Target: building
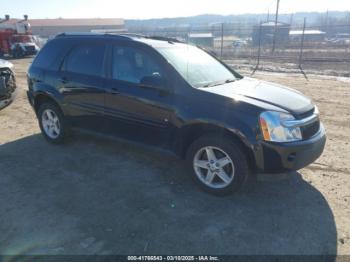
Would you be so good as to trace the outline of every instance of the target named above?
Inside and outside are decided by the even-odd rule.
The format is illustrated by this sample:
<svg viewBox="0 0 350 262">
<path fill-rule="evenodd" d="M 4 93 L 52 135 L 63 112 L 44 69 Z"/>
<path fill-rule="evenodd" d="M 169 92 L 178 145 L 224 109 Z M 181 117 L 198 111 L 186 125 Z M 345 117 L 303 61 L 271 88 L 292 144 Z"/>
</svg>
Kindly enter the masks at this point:
<svg viewBox="0 0 350 262">
<path fill-rule="evenodd" d="M 188 42 L 197 45 L 207 47 L 213 47 L 214 45 L 214 35 L 213 37 L 212 33 L 189 33 L 187 36 Z"/>
<path fill-rule="evenodd" d="M 105 30 L 106 31 L 110 30 L 117 31 L 124 31 L 124 20 L 119 18 L 101 18 L 67 19 L 60 18 L 58 19 L 30 19 L 29 21 L 33 34 L 45 38 L 49 38 L 60 33 L 65 32 L 82 32 L 101 31 Z"/>
<path fill-rule="evenodd" d="M 343 39 L 350 40 L 350 33 L 337 33 L 336 36 L 337 39 Z"/>
<path fill-rule="evenodd" d="M 289 39 L 290 25 L 286 23 L 281 22 L 277 22 L 277 25 L 275 25 L 275 21 L 268 21 L 254 26 L 252 35 L 252 39 L 253 45 L 259 45 L 260 41 L 262 45 L 267 44 L 272 44 L 275 32 L 275 26 L 276 28 L 276 45 L 284 44 L 284 43 L 288 42 Z M 261 40 L 259 39 L 261 36 Z"/>
<path fill-rule="evenodd" d="M 307 42 L 322 42 L 325 40 L 326 34 L 325 32 L 318 30 L 305 30 L 303 34 L 303 30 L 291 30 L 289 33 L 289 37 L 291 41 L 301 41 L 303 35 L 304 33 L 304 41 Z"/>
</svg>

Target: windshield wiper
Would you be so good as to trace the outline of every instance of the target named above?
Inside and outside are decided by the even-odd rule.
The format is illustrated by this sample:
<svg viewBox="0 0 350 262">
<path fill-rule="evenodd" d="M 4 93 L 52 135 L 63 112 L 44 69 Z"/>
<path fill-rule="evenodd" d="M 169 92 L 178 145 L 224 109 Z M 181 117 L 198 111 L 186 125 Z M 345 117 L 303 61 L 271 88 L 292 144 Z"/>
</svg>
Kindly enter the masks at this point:
<svg viewBox="0 0 350 262">
<path fill-rule="evenodd" d="M 222 82 L 211 82 L 213 83 L 209 83 L 202 86 L 203 88 L 215 86 L 222 84 Z"/>
<path fill-rule="evenodd" d="M 229 83 L 234 82 L 237 80 L 235 78 L 231 78 L 226 80 L 225 79 L 225 83 Z"/>
<path fill-rule="evenodd" d="M 208 83 L 210 84 L 206 84 L 199 87 L 206 88 L 212 86 L 212 83 Z"/>
<path fill-rule="evenodd" d="M 217 81 L 210 83 L 206 84 L 202 86 L 203 88 L 216 86 L 221 85 L 228 83 L 230 83 L 235 81 L 237 80 L 233 78 L 229 78 L 231 79 L 228 79 L 224 81 Z"/>
</svg>

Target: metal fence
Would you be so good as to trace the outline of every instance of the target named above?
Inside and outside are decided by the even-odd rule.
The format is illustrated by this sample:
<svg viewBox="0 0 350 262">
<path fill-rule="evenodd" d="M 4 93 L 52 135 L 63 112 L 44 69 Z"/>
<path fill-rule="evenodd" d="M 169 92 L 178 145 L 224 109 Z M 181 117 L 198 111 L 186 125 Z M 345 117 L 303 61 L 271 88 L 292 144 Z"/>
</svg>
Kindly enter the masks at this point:
<svg viewBox="0 0 350 262">
<path fill-rule="evenodd" d="M 138 33 L 146 35 L 154 35 L 175 38 L 180 40 L 198 45 L 214 53 L 233 67 L 244 70 L 249 71 L 253 74 L 258 70 L 262 70 L 284 72 L 302 72 L 306 77 L 306 73 L 318 73 L 350 77 L 350 24 L 328 25 L 316 25 L 308 26 L 305 18 L 304 24 L 292 27 L 287 24 L 279 24 L 277 25 L 273 22 L 263 22 L 254 26 L 247 26 L 239 24 L 216 24 L 209 27 L 189 27 L 185 28 L 179 27 L 156 29 L 138 29 L 128 30 L 132 33 Z"/>
</svg>

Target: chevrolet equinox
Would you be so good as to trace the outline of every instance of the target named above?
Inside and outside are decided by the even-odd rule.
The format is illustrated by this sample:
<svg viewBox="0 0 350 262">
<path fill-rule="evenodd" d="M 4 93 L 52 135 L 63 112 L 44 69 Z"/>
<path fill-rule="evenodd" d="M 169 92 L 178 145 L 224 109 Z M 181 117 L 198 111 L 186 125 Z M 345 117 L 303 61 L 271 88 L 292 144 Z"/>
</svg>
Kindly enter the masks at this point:
<svg viewBox="0 0 350 262">
<path fill-rule="evenodd" d="M 28 71 L 28 99 L 36 113 L 43 136 L 51 143 L 62 143 L 69 130 L 78 129 L 110 136 L 114 136 L 169 151 L 186 160 L 189 171 L 197 183 L 204 189 L 212 193 L 223 194 L 235 191 L 244 183 L 250 173 L 259 172 L 277 173 L 290 170 L 298 170 L 313 162 L 322 154 L 326 141 L 325 130 L 319 119 L 318 109 L 309 99 L 299 92 L 283 86 L 242 76 L 214 56 L 199 48 L 168 38 L 131 35 L 96 34 L 69 34 L 63 33 L 48 42 L 34 60 Z"/>
</svg>

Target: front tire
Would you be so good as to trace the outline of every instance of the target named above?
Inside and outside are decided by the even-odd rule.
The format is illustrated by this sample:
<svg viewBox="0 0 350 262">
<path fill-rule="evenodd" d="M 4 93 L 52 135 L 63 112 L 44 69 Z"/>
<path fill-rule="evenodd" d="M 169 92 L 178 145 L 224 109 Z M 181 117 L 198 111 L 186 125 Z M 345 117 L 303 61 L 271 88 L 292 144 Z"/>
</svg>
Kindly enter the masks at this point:
<svg viewBox="0 0 350 262">
<path fill-rule="evenodd" d="M 189 148 L 186 156 L 187 166 L 194 179 L 199 186 L 206 191 L 218 195 L 225 195 L 237 191 L 248 178 L 250 171 L 248 164 L 247 158 L 240 146 L 231 137 L 218 137 L 214 135 L 205 135 L 196 140 Z"/>
<path fill-rule="evenodd" d="M 67 132 L 66 122 L 62 113 L 59 107 L 53 103 L 45 103 L 40 106 L 38 113 L 38 118 L 39 124 L 42 134 L 48 142 L 55 144 L 59 144 L 63 143 Z"/>
</svg>

